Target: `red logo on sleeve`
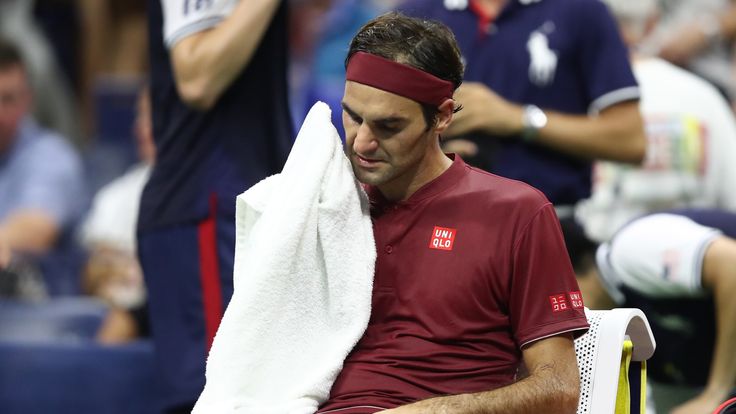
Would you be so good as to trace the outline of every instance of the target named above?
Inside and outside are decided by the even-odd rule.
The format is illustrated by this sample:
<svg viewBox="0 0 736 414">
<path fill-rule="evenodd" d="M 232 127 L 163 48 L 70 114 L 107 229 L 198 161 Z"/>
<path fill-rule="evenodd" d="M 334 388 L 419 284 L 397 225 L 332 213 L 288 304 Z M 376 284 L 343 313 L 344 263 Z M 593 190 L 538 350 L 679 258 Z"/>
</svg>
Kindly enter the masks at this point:
<svg viewBox="0 0 736 414">
<path fill-rule="evenodd" d="M 429 245 L 429 248 L 443 250 L 452 250 L 455 237 L 456 233 L 456 229 L 435 226 L 432 235 Z"/>
<path fill-rule="evenodd" d="M 566 295 L 564 294 L 560 294 L 549 296 L 549 298 L 553 312 L 557 312 L 567 310 L 569 307 L 566 299 Z"/>
<path fill-rule="evenodd" d="M 582 296 L 580 291 L 572 291 L 568 293 L 570 300 L 571 305 L 573 309 L 580 309 L 584 307 Z"/>
</svg>

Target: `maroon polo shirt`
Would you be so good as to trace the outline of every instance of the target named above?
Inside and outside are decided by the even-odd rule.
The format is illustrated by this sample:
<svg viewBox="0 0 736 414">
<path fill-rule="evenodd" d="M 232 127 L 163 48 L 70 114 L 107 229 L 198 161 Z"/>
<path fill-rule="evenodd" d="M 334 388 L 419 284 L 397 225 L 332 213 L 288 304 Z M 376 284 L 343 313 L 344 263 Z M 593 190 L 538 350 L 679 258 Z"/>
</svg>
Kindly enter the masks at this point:
<svg viewBox="0 0 736 414">
<path fill-rule="evenodd" d="M 415 192 L 407 201 L 388 203 L 375 188 L 369 188 L 377 256 L 370 322 L 362 338 L 345 361 L 343 369 L 332 387 L 330 400 L 321 407 L 321 411 L 360 406 L 390 408 L 434 396 L 485 391 L 513 383 L 521 359 L 520 348 L 535 340 L 570 331 L 584 330 L 588 327 L 575 277 L 568 258 L 554 209 L 541 192 L 523 183 L 503 178 L 468 166 L 457 156 L 451 167 L 440 176 Z M 369 413 L 379 410 L 366 408 L 338 412 Z"/>
</svg>

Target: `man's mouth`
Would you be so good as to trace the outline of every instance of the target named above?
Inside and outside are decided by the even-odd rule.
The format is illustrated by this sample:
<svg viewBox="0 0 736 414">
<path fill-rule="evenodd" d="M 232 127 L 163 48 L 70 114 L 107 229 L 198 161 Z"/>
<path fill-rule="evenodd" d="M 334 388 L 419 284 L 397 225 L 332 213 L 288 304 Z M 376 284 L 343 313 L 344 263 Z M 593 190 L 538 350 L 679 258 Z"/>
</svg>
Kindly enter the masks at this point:
<svg viewBox="0 0 736 414">
<path fill-rule="evenodd" d="M 354 154 L 355 159 L 357 164 L 362 167 L 368 168 L 372 168 L 377 167 L 380 163 L 385 162 L 379 159 L 363 157 L 363 156 L 356 154 Z"/>
</svg>

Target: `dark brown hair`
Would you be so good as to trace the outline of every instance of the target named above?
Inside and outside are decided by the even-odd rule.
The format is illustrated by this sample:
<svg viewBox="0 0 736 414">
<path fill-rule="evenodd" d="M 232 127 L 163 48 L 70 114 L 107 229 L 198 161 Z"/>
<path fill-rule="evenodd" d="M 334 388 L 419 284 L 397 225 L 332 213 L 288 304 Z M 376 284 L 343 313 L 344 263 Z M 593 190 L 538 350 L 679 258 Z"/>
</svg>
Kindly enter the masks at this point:
<svg viewBox="0 0 736 414">
<path fill-rule="evenodd" d="M 17 47 L 5 39 L 0 37 L 0 70 L 5 70 L 11 67 L 16 66 L 24 66 L 22 57 Z"/>
<path fill-rule="evenodd" d="M 438 21 L 421 19 L 407 16 L 397 12 L 390 12 L 377 17 L 365 24 L 352 39 L 345 63 L 346 68 L 351 57 L 358 52 L 365 52 L 375 55 L 422 70 L 444 80 L 451 81 L 456 90 L 463 81 L 464 66 L 461 59 L 461 55 L 454 35 L 448 27 Z M 425 119 L 429 128 L 435 124 L 438 112 L 438 108 L 425 104 L 421 104 Z M 454 108 L 456 112 L 462 108 Z"/>
</svg>

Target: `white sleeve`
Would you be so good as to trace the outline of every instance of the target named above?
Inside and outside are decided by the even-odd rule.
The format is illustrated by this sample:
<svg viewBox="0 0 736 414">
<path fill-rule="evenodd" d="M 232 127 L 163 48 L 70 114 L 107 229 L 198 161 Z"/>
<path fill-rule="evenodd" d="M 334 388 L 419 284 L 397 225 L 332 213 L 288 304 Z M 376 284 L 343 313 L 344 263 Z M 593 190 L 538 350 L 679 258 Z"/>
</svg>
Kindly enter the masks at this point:
<svg viewBox="0 0 736 414">
<path fill-rule="evenodd" d="M 702 262 L 706 249 L 714 239 L 720 235 L 720 231 L 700 225 L 685 217 L 671 214 L 654 214 L 633 221 L 619 231 L 609 245 L 608 257 L 609 263 L 623 284 L 643 294 L 654 297 L 699 296 L 705 293 L 701 282 Z"/>
<path fill-rule="evenodd" d="M 706 185 L 714 187 L 714 191 L 717 196 L 717 207 L 736 213 L 736 192 L 733 185 L 736 181 L 736 146 L 736 120 L 733 113 L 725 100 L 720 96 L 715 96 L 714 104 L 710 106 L 711 115 L 714 119 L 710 133 L 712 142 L 709 156 L 715 170 Z"/>
<path fill-rule="evenodd" d="M 230 14 L 239 0 L 161 0 L 163 14 L 164 26 L 163 30 L 165 43 L 170 49 L 176 43 L 187 36 L 213 27 L 220 23 L 224 18 Z"/>
</svg>

